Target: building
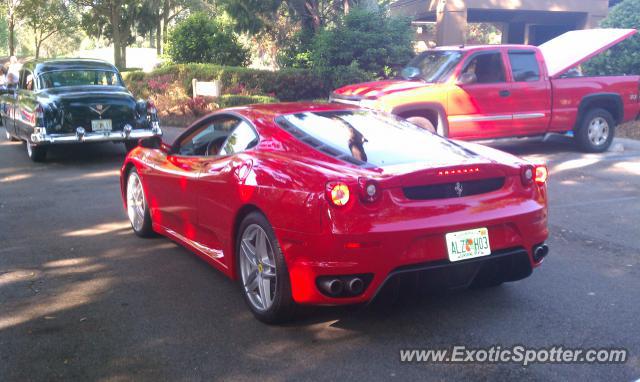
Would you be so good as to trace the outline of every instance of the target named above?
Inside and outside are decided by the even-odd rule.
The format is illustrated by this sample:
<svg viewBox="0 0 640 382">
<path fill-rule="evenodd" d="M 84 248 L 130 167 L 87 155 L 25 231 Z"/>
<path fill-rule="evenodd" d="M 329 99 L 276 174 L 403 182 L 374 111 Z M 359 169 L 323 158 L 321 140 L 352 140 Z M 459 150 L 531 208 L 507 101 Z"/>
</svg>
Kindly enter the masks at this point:
<svg viewBox="0 0 640 382">
<path fill-rule="evenodd" d="M 437 45 L 456 45 L 465 43 L 465 37 L 468 23 L 489 23 L 497 25 L 502 33 L 502 43 L 510 43 L 539 45 L 567 31 L 597 27 L 602 19 L 607 16 L 609 0 L 399 0 L 391 5 L 391 14 L 411 17 L 416 24 L 427 23 L 436 23 L 435 41 Z"/>
</svg>

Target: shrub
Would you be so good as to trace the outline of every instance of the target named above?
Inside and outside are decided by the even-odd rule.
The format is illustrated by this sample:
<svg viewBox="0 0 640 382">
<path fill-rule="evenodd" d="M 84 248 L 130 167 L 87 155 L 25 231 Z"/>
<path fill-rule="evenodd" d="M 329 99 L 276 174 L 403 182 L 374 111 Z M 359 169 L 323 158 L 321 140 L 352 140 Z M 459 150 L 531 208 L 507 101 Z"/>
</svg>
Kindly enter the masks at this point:
<svg viewBox="0 0 640 382">
<path fill-rule="evenodd" d="M 624 74 L 640 74 L 640 36 L 636 35 L 614 46 L 610 49 L 594 58 L 584 65 L 585 73 L 593 75 Z M 608 28 L 640 28 L 640 0 L 625 0 L 612 8 L 606 19 L 602 22 L 601 26 Z"/>
<path fill-rule="evenodd" d="M 203 63 L 211 63 L 223 65 L 243 66 L 247 64 L 249 53 L 238 41 L 236 37 L 230 29 L 224 27 L 204 13 L 197 13 L 190 16 L 178 24 L 170 33 L 168 39 L 168 54 L 173 62 L 180 63 L 192 62 Z"/>
<path fill-rule="evenodd" d="M 413 33 L 408 19 L 388 17 L 384 12 L 359 9 L 354 9 L 345 16 L 333 28 L 321 30 L 314 38 L 311 58 L 314 68 L 325 68 L 348 67 L 355 62 L 360 70 L 376 76 L 387 76 L 391 69 L 400 69 L 413 55 L 412 41 Z"/>
<path fill-rule="evenodd" d="M 222 95 L 216 99 L 217 105 L 221 108 L 233 107 L 251 104 L 259 104 L 279 102 L 277 98 L 261 95 L 253 95 L 249 96 L 243 95 Z"/>
</svg>

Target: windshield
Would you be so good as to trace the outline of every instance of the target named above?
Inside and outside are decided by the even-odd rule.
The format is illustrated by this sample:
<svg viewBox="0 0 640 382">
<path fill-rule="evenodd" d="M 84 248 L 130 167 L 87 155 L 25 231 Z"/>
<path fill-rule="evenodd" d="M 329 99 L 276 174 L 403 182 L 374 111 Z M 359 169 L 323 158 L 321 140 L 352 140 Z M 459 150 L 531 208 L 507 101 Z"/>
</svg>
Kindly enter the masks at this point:
<svg viewBox="0 0 640 382">
<path fill-rule="evenodd" d="M 120 77 L 116 72 L 108 70 L 64 70 L 41 73 L 38 78 L 40 89 L 44 89 L 71 86 L 123 86 Z"/>
<path fill-rule="evenodd" d="M 433 163 L 438 153 L 442 155 L 447 152 L 464 156 L 470 155 L 466 150 L 449 141 L 407 122 L 379 112 L 363 110 L 343 110 L 326 112 L 307 112 L 287 115 L 277 118 L 278 124 L 302 141 L 311 145 L 317 149 L 340 159 L 362 165 L 368 163 L 379 167 L 415 163 Z"/>
<path fill-rule="evenodd" d="M 405 70 L 409 69 L 409 71 L 417 69 L 416 73 L 420 73 L 413 78 L 419 78 L 431 83 L 442 82 L 446 80 L 451 74 L 453 70 L 460 61 L 462 56 L 461 51 L 428 51 L 420 54 L 410 61 L 405 69 Z"/>
</svg>

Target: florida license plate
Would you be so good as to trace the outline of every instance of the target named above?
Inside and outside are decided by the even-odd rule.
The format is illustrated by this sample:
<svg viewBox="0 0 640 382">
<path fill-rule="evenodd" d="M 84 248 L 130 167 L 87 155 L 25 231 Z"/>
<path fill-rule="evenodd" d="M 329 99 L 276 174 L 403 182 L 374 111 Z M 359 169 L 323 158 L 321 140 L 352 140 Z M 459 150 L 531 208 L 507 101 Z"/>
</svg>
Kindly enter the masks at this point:
<svg viewBox="0 0 640 382">
<path fill-rule="evenodd" d="M 447 233 L 445 237 L 448 250 L 449 260 L 452 262 L 485 256 L 491 253 L 489 242 L 488 228 L 478 228 L 469 230 Z"/>
<path fill-rule="evenodd" d="M 102 119 L 100 120 L 93 120 L 91 121 L 92 131 L 95 132 L 107 132 L 112 130 L 112 120 L 110 119 Z"/>
</svg>

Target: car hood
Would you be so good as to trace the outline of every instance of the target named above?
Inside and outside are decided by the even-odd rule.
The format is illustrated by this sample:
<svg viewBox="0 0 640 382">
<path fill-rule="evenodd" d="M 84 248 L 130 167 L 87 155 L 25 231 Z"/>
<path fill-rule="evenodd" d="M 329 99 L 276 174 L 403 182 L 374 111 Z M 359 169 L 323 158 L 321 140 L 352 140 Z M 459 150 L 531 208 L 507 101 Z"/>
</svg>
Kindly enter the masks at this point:
<svg viewBox="0 0 640 382">
<path fill-rule="evenodd" d="M 539 46 L 545 60 L 549 76 L 553 78 L 563 74 L 569 69 L 587 61 L 589 59 L 633 35 L 637 32 L 635 29 L 591 29 L 587 30 L 580 30 L 567 32 Z"/>
<path fill-rule="evenodd" d="M 334 91 L 333 96 L 357 99 L 367 97 L 378 97 L 396 92 L 433 85 L 420 81 L 396 80 L 385 80 L 381 81 L 376 81 L 344 86 Z"/>
</svg>

